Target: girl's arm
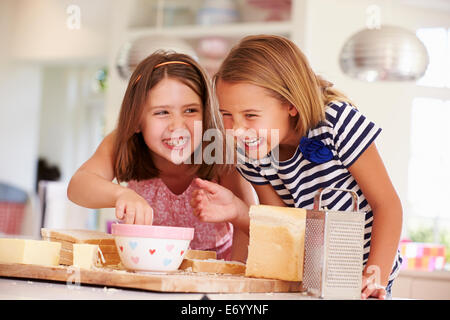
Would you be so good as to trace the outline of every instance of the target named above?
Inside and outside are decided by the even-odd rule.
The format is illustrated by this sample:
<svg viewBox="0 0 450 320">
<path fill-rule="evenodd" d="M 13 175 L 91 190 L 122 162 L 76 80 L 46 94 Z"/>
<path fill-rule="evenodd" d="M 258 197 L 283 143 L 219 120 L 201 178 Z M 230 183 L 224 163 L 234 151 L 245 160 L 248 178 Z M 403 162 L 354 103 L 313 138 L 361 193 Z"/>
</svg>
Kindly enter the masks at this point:
<svg viewBox="0 0 450 320">
<path fill-rule="evenodd" d="M 248 214 L 250 205 L 258 204 L 258 198 L 251 184 L 240 175 L 236 169 L 231 174 L 221 178 L 220 180 L 220 184 L 232 191 L 237 198 L 237 201 L 241 201 L 245 204 L 241 206 L 240 214 L 238 212 L 238 217 L 233 223 L 234 227 L 233 238 L 233 242 L 231 260 L 246 263 L 248 254 L 249 238 L 249 216 Z"/>
<path fill-rule="evenodd" d="M 272 186 L 271 184 L 259 185 L 257 185 L 253 184 L 253 186 L 258 196 L 258 197 L 260 204 L 266 205 L 279 206 L 286 207 L 286 204 L 282 201 L 281 197 L 277 194 L 275 190 Z"/>
<path fill-rule="evenodd" d="M 116 208 L 116 216 L 119 220 L 125 218 L 125 223 L 147 224 L 151 224 L 152 218 L 152 210 L 146 201 L 132 190 L 118 184 L 111 182 L 114 178 L 113 161 L 113 148 L 115 136 L 115 131 L 107 136 L 103 140 L 92 157 L 85 162 L 74 174 L 68 186 L 67 195 L 70 200 L 81 206 L 91 208 Z"/>
<path fill-rule="evenodd" d="M 248 254 L 247 250 L 249 242 L 249 226 L 250 222 L 249 213 L 249 207 L 254 204 L 262 204 L 286 206 L 271 185 L 254 185 L 255 193 L 250 183 L 241 176 L 237 170 L 233 170 L 233 172 L 220 178 L 219 184 L 201 179 L 196 179 L 196 183 L 200 188 L 194 191 L 191 201 L 191 204 L 194 209 L 194 213 L 201 221 L 210 222 L 216 222 L 229 221 L 235 226 L 235 230 L 233 234 L 233 239 L 232 260 L 245 262 Z M 263 200 L 258 202 L 258 197 Z"/>
<path fill-rule="evenodd" d="M 380 281 L 379 285 L 386 286 L 388 282 L 389 277 L 397 251 L 401 233 L 402 223 L 402 206 L 399 198 L 391 182 L 374 142 L 367 149 L 349 169 L 350 172 L 357 182 L 371 207 L 373 212 L 373 219 L 371 243 L 371 248 L 367 263 L 363 273 L 363 283 L 375 275 L 370 273 L 373 270 L 379 271 Z M 363 287 L 363 297 L 368 297 L 374 295 L 382 298 L 383 292 L 375 289 L 369 285 L 365 290 Z"/>
<path fill-rule="evenodd" d="M 277 206 L 286 206 L 282 200 L 270 184 L 264 185 L 252 185 L 240 175 L 236 169 L 230 174 L 220 177 L 219 181 L 220 185 L 216 183 L 196 178 L 196 183 L 200 189 L 194 191 L 191 201 L 191 205 L 194 209 L 194 213 L 201 221 L 208 222 L 217 222 L 228 221 L 245 233 L 249 234 L 249 207 L 254 204 L 263 204 Z"/>
<path fill-rule="evenodd" d="M 252 205 L 258 204 L 258 198 L 251 184 L 240 175 L 238 171 L 235 168 L 231 173 L 220 177 L 219 184 L 232 192 L 236 198 L 235 200 L 237 209 L 236 216 L 231 222 L 237 227 L 241 230 L 248 234 L 249 226 L 249 207 Z"/>
<path fill-rule="evenodd" d="M 208 222 L 221 222 L 226 221 L 230 222 L 239 229 L 248 235 L 249 229 L 249 219 L 248 212 L 251 205 L 259 203 L 257 198 L 250 184 L 234 169 L 230 174 L 219 178 L 220 184 L 202 179 L 196 178 L 196 183 L 199 188 L 192 193 L 191 205 L 194 209 L 194 213 L 201 221 Z"/>
<path fill-rule="evenodd" d="M 86 161 L 74 174 L 69 184 L 67 192 L 68 198 L 75 203 L 82 206 L 90 208 L 103 208 L 114 207 L 116 198 L 119 193 L 124 191 L 125 187 L 119 185 L 111 182 L 114 178 L 112 154 L 112 148 L 116 133 L 112 133 L 105 137 L 91 158 Z"/>
<path fill-rule="evenodd" d="M 191 203 L 194 213 L 201 221 L 208 222 L 220 222 L 227 221 L 232 223 L 235 228 L 233 233 L 232 260 L 245 262 L 248 254 L 247 250 L 249 242 L 249 228 L 250 220 L 248 215 L 250 206 L 259 202 L 250 184 L 235 170 L 228 175 L 220 177 L 220 185 L 216 183 L 196 178 L 196 182 L 199 188 L 193 192 Z"/>
</svg>

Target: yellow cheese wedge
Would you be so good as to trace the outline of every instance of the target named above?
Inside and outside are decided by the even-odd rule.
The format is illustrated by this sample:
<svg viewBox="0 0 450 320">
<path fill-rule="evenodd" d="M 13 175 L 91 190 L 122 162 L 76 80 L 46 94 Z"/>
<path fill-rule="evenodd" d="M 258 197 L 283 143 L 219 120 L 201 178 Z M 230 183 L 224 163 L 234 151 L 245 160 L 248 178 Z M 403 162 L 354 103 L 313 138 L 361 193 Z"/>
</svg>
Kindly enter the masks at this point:
<svg viewBox="0 0 450 320">
<path fill-rule="evenodd" d="M 0 238 L 0 263 L 11 263 L 34 264 L 52 266 L 60 265 L 59 264 L 61 244 L 56 242 L 44 241 L 38 240 L 22 239 Z"/>
<path fill-rule="evenodd" d="M 90 244 L 73 244 L 73 265 L 80 268 L 89 269 L 93 267 L 98 265 L 99 253 L 99 246 Z"/>
<path fill-rule="evenodd" d="M 306 218 L 306 210 L 304 209 L 262 205 L 250 206 L 250 236 L 248 254 L 248 258 L 246 264 L 245 276 L 269 278 L 292 281 L 302 281 L 303 273 L 304 245 Z"/>
</svg>

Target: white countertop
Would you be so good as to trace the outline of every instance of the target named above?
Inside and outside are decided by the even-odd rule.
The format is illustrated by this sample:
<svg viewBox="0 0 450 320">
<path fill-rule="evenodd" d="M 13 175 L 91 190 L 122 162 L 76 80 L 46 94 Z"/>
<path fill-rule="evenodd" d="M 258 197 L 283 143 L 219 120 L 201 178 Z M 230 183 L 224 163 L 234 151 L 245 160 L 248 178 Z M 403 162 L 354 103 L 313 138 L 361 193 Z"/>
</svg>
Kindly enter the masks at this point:
<svg viewBox="0 0 450 320">
<path fill-rule="evenodd" d="M 108 287 L 85 285 L 68 285 L 62 282 L 9 278 L 0 278 L 0 300 L 33 300 L 37 299 L 42 300 L 199 300 L 204 298 L 205 294 L 201 293 L 167 293 L 128 289 Z M 205 296 L 212 300 L 280 300 L 317 299 L 302 293 L 228 293 L 224 294 L 218 293 L 209 293 Z"/>
</svg>

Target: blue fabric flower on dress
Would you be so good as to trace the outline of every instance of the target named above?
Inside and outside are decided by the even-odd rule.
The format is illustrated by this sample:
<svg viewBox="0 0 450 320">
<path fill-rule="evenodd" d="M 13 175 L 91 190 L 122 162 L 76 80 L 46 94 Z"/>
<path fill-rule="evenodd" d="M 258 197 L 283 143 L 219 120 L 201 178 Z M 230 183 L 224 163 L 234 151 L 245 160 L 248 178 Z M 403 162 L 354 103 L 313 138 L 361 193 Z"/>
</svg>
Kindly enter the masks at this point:
<svg viewBox="0 0 450 320">
<path fill-rule="evenodd" d="M 322 141 L 308 138 L 303 136 L 300 141 L 300 145 L 299 146 L 300 150 L 305 158 L 311 162 L 321 164 L 333 159 L 333 155 L 331 151 Z"/>
</svg>

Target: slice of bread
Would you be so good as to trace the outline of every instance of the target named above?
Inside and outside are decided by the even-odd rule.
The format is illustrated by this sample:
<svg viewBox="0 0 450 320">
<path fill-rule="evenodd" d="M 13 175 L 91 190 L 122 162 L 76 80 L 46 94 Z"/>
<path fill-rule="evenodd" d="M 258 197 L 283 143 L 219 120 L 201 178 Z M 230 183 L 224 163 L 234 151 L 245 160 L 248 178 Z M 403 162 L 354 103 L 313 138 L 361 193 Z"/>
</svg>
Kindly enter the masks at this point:
<svg viewBox="0 0 450 320">
<path fill-rule="evenodd" d="M 303 273 L 304 245 L 306 217 L 306 210 L 297 208 L 284 207 L 261 205 L 255 205 L 250 207 L 250 238 L 247 263 L 245 275 L 252 277 L 257 277 L 277 279 L 291 281 L 302 281 Z"/>
<path fill-rule="evenodd" d="M 105 261 L 101 261 L 105 265 L 115 265 L 121 262 L 115 243 L 114 236 L 107 233 L 93 230 L 73 229 L 57 229 L 41 228 L 41 235 L 43 240 L 57 242 L 61 243 L 60 264 L 67 265 L 73 265 L 73 244 L 91 244 L 98 245 L 100 250 L 102 253 Z"/>
<path fill-rule="evenodd" d="M 85 243 L 103 245 L 110 245 L 115 246 L 115 242 L 114 237 L 110 234 L 103 232 L 93 230 L 73 229 L 55 229 L 41 228 L 41 236 L 46 238 L 50 238 L 58 240 L 63 241 L 74 243 Z"/>
<path fill-rule="evenodd" d="M 216 251 L 196 250 L 191 250 L 191 249 L 187 251 L 184 257 L 186 259 L 198 259 L 202 260 L 209 259 L 217 259 L 217 256 Z"/>
<path fill-rule="evenodd" d="M 184 259 L 179 269 L 186 270 L 194 272 L 204 272 L 218 274 L 244 274 L 246 266 L 242 263 L 237 261 L 230 261 L 210 259 L 205 260 L 197 259 Z"/>
</svg>

